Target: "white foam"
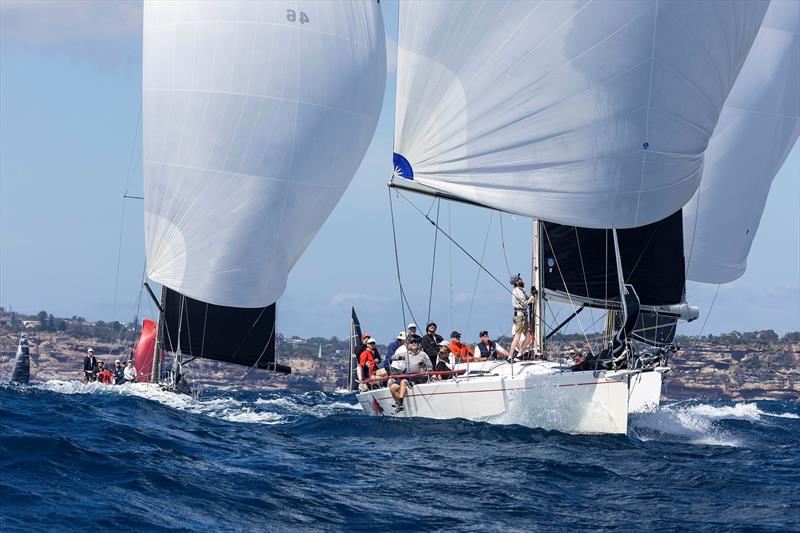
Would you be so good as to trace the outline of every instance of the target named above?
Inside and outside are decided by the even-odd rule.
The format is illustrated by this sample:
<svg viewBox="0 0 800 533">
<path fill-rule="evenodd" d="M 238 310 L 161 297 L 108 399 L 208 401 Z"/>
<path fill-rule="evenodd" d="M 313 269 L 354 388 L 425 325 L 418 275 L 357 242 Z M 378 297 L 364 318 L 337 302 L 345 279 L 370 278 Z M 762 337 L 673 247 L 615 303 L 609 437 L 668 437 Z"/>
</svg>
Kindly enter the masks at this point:
<svg viewBox="0 0 800 533">
<path fill-rule="evenodd" d="M 35 384 L 36 388 L 64 394 L 116 394 L 139 397 L 154 401 L 174 409 L 207 416 L 233 422 L 276 424 L 285 422 L 285 417 L 275 412 L 255 409 L 243 402 L 230 398 L 194 399 L 189 396 L 165 391 L 156 384 L 146 383 L 139 383 L 110 386 L 97 383 L 84 383 L 77 381 L 67 381 L 54 380 L 43 383 Z"/>
<path fill-rule="evenodd" d="M 653 412 L 632 415 L 630 421 L 631 429 L 643 440 L 653 440 L 653 438 L 641 435 L 637 430 L 651 430 L 663 435 L 671 435 L 694 444 L 703 445 L 728 446 L 736 447 L 741 446 L 741 442 L 726 431 L 718 427 L 714 423 L 716 419 L 703 413 L 704 409 L 696 409 L 703 406 L 683 406 L 678 404 L 664 406 Z M 713 406 L 705 406 L 713 409 Z"/>
</svg>

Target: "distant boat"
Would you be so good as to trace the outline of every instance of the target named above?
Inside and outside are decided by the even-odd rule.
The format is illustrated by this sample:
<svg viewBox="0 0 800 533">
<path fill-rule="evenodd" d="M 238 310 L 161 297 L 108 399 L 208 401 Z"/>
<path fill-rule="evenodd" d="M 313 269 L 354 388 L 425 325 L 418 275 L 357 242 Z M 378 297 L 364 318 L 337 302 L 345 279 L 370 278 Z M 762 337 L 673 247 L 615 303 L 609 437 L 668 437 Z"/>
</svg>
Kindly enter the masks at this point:
<svg viewBox="0 0 800 533">
<path fill-rule="evenodd" d="M 799 2 L 762 2 L 624 3 L 611 6 L 604 3 L 505 4 L 494 17 L 485 16 L 482 3 L 412 2 L 400 4 L 394 168 L 391 188 L 533 218 L 532 282 L 538 295 L 529 311 L 535 359 L 547 354 L 545 341 L 588 306 L 608 311 L 603 346 L 578 366 L 539 360 L 495 361 L 456 364 L 451 379 L 417 383 L 400 411 L 386 388 L 374 388 L 356 396 L 366 414 L 488 420 L 577 433 L 627 433 L 628 414 L 657 407 L 678 320 L 695 320 L 699 311 L 685 301 L 686 278 L 718 283 L 739 277 L 772 179 L 798 137 Z M 546 300 L 572 305 L 572 316 L 546 333 L 544 319 Z M 734 255 L 734 269 L 719 260 Z M 364 379 L 371 387 L 386 382 Z"/>
<path fill-rule="evenodd" d="M 20 336 L 14 364 L 9 381 L 13 383 L 24 384 L 28 384 L 30 380 L 30 357 L 28 341 L 27 337 L 24 334 Z"/>
<path fill-rule="evenodd" d="M 151 381 L 161 381 L 169 390 L 185 390 L 182 368 L 199 358 L 283 373 L 292 369 L 275 361 L 276 303 L 284 291 L 288 274 L 347 188 L 372 138 L 382 104 L 386 72 L 385 37 L 379 3 L 348 0 L 327 3 L 298 0 L 289 6 L 275 2 L 252 3 L 221 0 L 145 0 L 143 22 L 143 129 L 144 219 L 148 278 L 163 287 L 159 298 L 146 286 L 160 313 L 157 322 L 151 322 L 140 357 Z"/>
</svg>

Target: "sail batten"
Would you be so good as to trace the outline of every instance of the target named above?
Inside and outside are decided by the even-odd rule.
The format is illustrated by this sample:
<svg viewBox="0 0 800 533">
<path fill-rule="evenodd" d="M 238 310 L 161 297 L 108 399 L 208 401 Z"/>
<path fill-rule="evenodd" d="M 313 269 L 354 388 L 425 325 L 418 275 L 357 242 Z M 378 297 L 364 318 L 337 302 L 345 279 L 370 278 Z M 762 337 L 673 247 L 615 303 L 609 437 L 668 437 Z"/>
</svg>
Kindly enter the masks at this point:
<svg viewBox="0 0 800 533">
<path fill-rule="evenodd" d="M 400 4 L 395 135 L 395 174 L 438 191 L 504 211 L 569 225 L 593 228 L 628 228 L 642 226 L 664 218 L 682 207 L 692 197 L 702 174 L 704 153 L 725 101 L 767 10 L 764 2 L 512 2 L 508 4 L 410 1 Z"/>
</svg>

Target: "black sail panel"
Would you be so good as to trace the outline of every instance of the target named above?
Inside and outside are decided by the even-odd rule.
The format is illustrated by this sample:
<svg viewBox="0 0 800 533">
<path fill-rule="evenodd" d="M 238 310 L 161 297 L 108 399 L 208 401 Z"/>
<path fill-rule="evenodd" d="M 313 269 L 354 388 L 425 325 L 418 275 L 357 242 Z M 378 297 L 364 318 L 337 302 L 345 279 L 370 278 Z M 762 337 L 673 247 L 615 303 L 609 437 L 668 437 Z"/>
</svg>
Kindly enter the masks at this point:
<svg viewBox="0 0 800 533">
<path fill-rule="evenodd" d="M 276 304 L 259 308 L 240 308 L 215 305 L 183 296 L 175 291 L 168 289 L 164 305 L 164 320 L 165 330 L 163 340 L 164 346 L 171 351 L 177 350 L 180 329 L 180 349 L 182 354 L 234 364 L 287 373 L 291 371 L 289 367 L 275 364 L 275 326 Z"/>
<path fill-rule="evenodd" d="M 544 222 L 544 285 L 547 289 L 600 300 L 619 300 L 619 292 L 612 230 L 583 228 Z M 665 219 L 645 226 L 627 229 L 617 230 L 624 281 L 634 287 L 643 306 L 667 305 L 681 302 L 683 298 L 685 278 L 683 243 L 682 212 L 678 211 Z"/>
</svg>

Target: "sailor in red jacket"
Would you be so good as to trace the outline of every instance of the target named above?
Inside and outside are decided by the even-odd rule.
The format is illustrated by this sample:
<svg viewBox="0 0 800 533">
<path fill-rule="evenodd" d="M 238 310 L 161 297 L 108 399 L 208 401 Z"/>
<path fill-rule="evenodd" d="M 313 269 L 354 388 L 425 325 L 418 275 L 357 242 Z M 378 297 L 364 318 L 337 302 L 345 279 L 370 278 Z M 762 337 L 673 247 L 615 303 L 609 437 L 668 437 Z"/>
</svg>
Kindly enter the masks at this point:
<svg viewBox="0 0 800 533">
<path fill-rule="evenodd" d="M 461 334 L 457 331 L 453 331 L 451 334 L 451 341 L 449 346 L 450 352 L 454 355 L 456 363 L 463 363 L 472 361 L 474 357 L 474 350 L 465 344 L 461 343 Z"/>
<path fill-rule="evenodd" d="M 377 363 L 375 359 L 376 347 L 376 340 L 373 338 L 368 338 L 366 342 L 366 349 L 360 354 L 359 363 L 362 369 L 362 376 L 367 377 L 365 376 L 373 377 L 377 370 Z"/>
<path fill-rule="evenodd" d="M 104 363 L 102 362 L 98 362 L 98 367 L 97 378 L 101 383 L 110 385 L 115 383 L 114 374 L 109 370 L 104 368 Z"/>
</svg>

